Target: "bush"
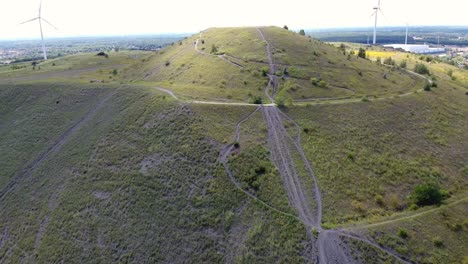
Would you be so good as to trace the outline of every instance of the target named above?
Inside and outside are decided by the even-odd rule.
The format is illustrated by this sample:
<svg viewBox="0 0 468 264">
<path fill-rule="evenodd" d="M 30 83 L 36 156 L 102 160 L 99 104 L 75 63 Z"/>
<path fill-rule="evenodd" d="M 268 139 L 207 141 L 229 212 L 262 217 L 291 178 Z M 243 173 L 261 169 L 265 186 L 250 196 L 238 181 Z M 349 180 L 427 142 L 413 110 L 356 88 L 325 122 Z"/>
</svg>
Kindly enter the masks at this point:
<svg viewBox="0 0 468 264">
<path fill-rule="evenodd" d="M 404 60 L 400 62 L 399 66 L 404 69 L 406 69 L 407 65 L 407 64 L 406 60 Z"/>
<path fill-rule="evenodd" d="M 261 72 L 262 72 L 262 76 L 267 76 L 267 75 L 269 72 L 269 68 L 267 67 L 262 67 Z"/>
<path fill-rule="evenodd" d="M 429 70 L 425 64 L 419 63 L 415 65 L 414 71 L 419 74 L 424 74 L 428 75 L 430 74 Z"/>
<path fill-rule="evenodd" d="M 165 64 L 165 66 L 169 66 L 170 65 L 170 61 L 166 61 Z"/>
<path fill-rule="evenodd" d="M 447 71 L 447 75 L 450 77 L 454 76 L 453 75 L 453 71 L 454 70 L 450 69 Z"/>
<path fill-rule="evenodd" d="M 324 88 L 326 88 L 328 85 L 328 83 L 322 80 L 321 79 L 318 83 L 318 86 Z"/>
<path fill-rule="evenodd" d="M 391 66 L 395 65 L 395 61 L 390 57 L 387 57 L 384 61 L 383 63 L 387 65 L 393 65 Z"/>
<path fill-rule="evenodd" d="M 399 228 L 398 232 L 398 236 L 403 239 L 407 239 L 409 235 L 408 234 L 406 230 L 402 228 Z"/>
<path fill-rule="evenodd" d="M 427 91 L 431 91 L 431 89 L 432 85 L 428 82 L 427 82 L 424 87 L 424 90 Z"/>
<path fill-rule="evenodd" d="M 381 64 L 382 64 L 381 58 L 379 57 L 377 57 L 376 62 L 376 64 L 380 65 Z"/>
<path fill-rule="evenodd" d="M 262 98 L 259 96 L 253 96 L 251 100 L 253 104 L 262 104 Z"/>
<path fill-rule="evenodd" d="M 283 28 L 287 30 L 289 29 L 287 25 L 284 25 Z"/>
<path fill-rule="evenodd" d="M 433 242 L 434 246 L 438 247 L 439 248 L 443 247 L 444 243 L 443 245 L 443 242 L 440 237 L 437 237 L 433 239 Z"/>
<path fill-rule="evenodd" d="M 364 49 L 363 48 L 359 48 L 358 55 L 358 57 L 362 58 L 366 58 L 366 53 Z"/>
<path fill-rule="evenodd" d="M 217 49 L 216 45 L 212 44 L 211 50 L 212 51 L 210 52 L 214 54 L 218 52 L 218 47 Z"/>
<path fill-rule="evenodd" d="M 419 206 L 438 204 L 442 203 L 443 195 L 438 185 L 432 184 L 427 183 L 425 184 L 421 184 L 416 186 L 413 191 L 412 196 L 413 202 Z"/>
<path fill-rule="evenodd" d="M 317 86 L 320 80 L 316 78 L 312 77 L 313 78 L 310 78 L 311 83 L 315 86 Z"/>
<path fill-rule="evenodd" d="M 305 36 L 305 32 L 302 28 L 299 32 L 300 35 Z"/>
<path fill-rule="evenodd" d="M 285 107 L 285 99 L 282 97 L 276 97 L 275 99 L 275 103 L 278 107 L 282 108 Z"/>
</svg>

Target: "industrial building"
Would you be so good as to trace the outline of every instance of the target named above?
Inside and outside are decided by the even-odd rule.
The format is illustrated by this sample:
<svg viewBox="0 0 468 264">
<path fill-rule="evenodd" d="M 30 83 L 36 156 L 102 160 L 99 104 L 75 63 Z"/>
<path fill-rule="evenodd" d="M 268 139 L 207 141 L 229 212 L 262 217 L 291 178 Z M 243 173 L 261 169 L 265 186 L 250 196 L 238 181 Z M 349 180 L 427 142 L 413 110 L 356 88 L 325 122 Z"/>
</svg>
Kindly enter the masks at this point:
<svg viewBox="0 0 468 264">
<path fill-rule="evenodd" d="M 444 53 L 445 52 L 445 48 L 437 47 L 430 47 L 429 45 L 423 44 L 425 45 L 415 44 L 387 44 L 389 45 L 384 45 L 382 46 L 397 49 L 402 49 L 408 52 L 420 54 L 440 53 Z"/>
</svg>

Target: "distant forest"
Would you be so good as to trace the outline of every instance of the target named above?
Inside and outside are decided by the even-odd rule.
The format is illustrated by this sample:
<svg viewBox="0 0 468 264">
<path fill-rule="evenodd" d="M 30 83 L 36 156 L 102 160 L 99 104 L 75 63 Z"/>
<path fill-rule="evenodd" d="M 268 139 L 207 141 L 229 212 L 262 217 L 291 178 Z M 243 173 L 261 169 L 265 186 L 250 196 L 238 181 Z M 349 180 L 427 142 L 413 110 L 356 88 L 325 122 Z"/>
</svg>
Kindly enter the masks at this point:
<svg viewBox="0 0 468 264">
<path fill-rule="evenodd" d="M 408 44 L 421 44 L 426 43 L 430 44 L 453 45 L 468 45 L 468 26 L 453 27 L 449 26 L 413 27 L 408 27 Z M 340 28 L 336 29 L 306 30 L 306 34 L 326 42 L 350 42 L 367 44 L 365 43 L 372 43 L 373 33 L 373 28 Z M 385 27 L 383 28 L 378 28 L 377 41 L 380 44 L 385 44 L 404 43 L 406 27 Z"/>
</svg>

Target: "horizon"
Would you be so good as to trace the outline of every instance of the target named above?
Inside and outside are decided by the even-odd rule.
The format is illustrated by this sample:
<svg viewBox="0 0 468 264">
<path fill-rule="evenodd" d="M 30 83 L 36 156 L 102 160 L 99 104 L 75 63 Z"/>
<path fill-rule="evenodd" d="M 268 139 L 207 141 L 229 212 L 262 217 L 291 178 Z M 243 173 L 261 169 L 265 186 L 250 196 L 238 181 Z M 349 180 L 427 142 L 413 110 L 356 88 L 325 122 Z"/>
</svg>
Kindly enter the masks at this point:
<svg viewBox="0 0 468 264">
<path fill-rule="evenodd" d="M 196 34 L 201 31 L 195 32 L 163 32 L 145 33 L 141 33 L 122 35 L 107 35 L 103 34 L 97 35 L 90 35 L 60 36 L 48 37 L 47 40 L 51 41 L 55 40 L 59 40 L 87 38 L 89 39 L 96 38 L 120 38 L 143 37 L 159 37 L 176 38 L 184 36 L 190 36 Z M 329 32 L 342 30 L 345 31 L 353 31 L 351 30 L 363 31 L 367 30 L 371 31 L 374 29 L 371 27 L 363 27 L 345 26 L 343 27 L 335 27 L 313 28 L 291 28 L 288 30 L 297 31 L 302 29 L 308 32 L 317 32 L 324 31 L 324 32 L 331 31 Z M 409 28 L 466 28 L 468 31 L 468 25 L 410 25 Z M 28 41 L 39 41 L 41 40 L 40 36 L 34 37 L 17 38 L 15 39 L 3 38 L 2 39 L 0 35 L 0 42 Z M 397 25 L 393 26 L 384 26 L 378 28 L 382 29 L 380 30 L 405 28 L 405 26 Z M 234 26 L 230 27 L 210 27 L 200 31 L 206 30 L 210 28 L 250 28 L 255 26 Z M 264 27 L 270 27 L 268 26 L 261 26 Z"/>
<path fill-rule="evenodd" d="M 221 3 L 211 0 L 202 0 L 195 3 L 190 1 L 182 0 L 170 2 L 156 3 L 146 0 L 134 0 L 130 6 L 121 0 L 114 1 L 106 0 L 95 2 L 88 0 L 72 3 L 56 0 L 42 0 L 42 16 L 60 30 L 57 31 L 43 22 L 44 38 L 56 38 L 90 36 L 117 36 L 163 34 L 168 33 L 172 34 L 197 32 L 212 27 L 235 27 L 272 25 L 279 26 L 288 25 L 290 29 L 368 28 L 373 27 L 373 7 L 377 4 L 377 0 L 340 2 L 340 0 L 333 0 L 317 3 L 299 0 L 290 0 L 288 4 L 272 5 L 266 0 L 251 2 L 247 0 L 240 0 L 234 3 L 228 2 Z M 446 0 L 443 5 L 432 5 L 422 0 L 408 2 L 403 0 L 381 0 L 381 12 L 378 16 L 378 27 L 405 26 L 406 23 L 419 26 L 468 26 L 464 12 L 468 7 L 462 0 Z M 37 21 L 19 25 L 20 23 L 37 17 L 39 0 L 5 0 L 4 7 L 6 11 L 0 18 L 0 39 L 5 40 L 28 39 L 40 39 L 39 29 Z"/>
</svg>

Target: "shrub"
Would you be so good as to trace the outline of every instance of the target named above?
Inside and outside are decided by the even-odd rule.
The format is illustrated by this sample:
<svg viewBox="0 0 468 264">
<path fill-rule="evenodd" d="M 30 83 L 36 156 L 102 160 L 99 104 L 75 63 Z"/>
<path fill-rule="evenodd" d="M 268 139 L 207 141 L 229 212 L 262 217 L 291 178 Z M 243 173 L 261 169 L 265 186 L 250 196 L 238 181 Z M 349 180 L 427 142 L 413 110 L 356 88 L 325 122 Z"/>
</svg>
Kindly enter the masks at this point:
<svg viewBox="0 0 468 264">
<path fill-rule="evenodd" d="M 409 235 L 408 234 L 406 230 L 402 228 L 399 228 L 398 233 L 397 233 L 399 237 L 403 239 L 407 239 Z"/>
<path fill-rule="evenodd" d="M 259 96 L 254 96 L 253 98 L 252 96 L 252 100 L 251 98 L 253 104 L 262 104 L 262 98 Z"/>
<path fill-rule="evenodd" d="M 320 80 L 314 77 L 313 77 L 311 78 L 310 79 L 311 83 L 315 86 L 317 86 Z"/>
<path fill-rule="evenodd" d="M 434 82 L 431 83 L 431 86 L 435 88 L 439 86 L 438 85 L 437 82 L 432 81 Z"/>
<path fill-rule="evenodd" d="M 425 184 L 421 184 L 416 186 L 413 191 L 412 196 L 413 202 L 419 206 L 438 204 L 442 203 L 443 196 L 440 189 L 438 185 L 426 183 Z"/>
<path fill-rule="evenodd" d="M 376 195 L 375 198 L 375 200 L 378 205 L 383 207 L 384 205 L 385 207 L 385 201 L 382 195 Z"/>
<path fill-rule="evenodd" d="M 377 57 L 376 62 L 376 64 L 380 65 L 381 64 L 382 64 L 381 58 L 379 57 Z"/>
<path fill-rule="evenodd" d="M 170 61 L 168 59 L 165 63 L 165 66 L 169 66 L 170 65 Z"/>
<path fill-rule="evenodd" d="M 453 75 L 453 71 L 454 70 L 450 69 L 447 71 L 447 75 L 450 77 L 454 76 Z"/>
<path fill-rule="evenodd" d="M 407 65 L 407 64 L 406 60 L 404 60 L 400 62 L 399 66 L 404 69 L 406 69 Z"/>
<path fill-rule="evenodd" d="M 212 44 L 211 51 L 211 53 L 217 53 L 218 51 L 218 49 L 215 44 Z"/>
<path fill-rule="evenodd" d="M 434 247 L 435 246 L 439 248 L 443 247 L 444 246 L 443 242 L 440 237 L 435 237 L 433 240 Z"/>
<path fill-rule="evenodd" d="M 429 75 L 430 74 L 429 70 L 425 64 L 419 63 L 415 65 L 414 71 L 417 73 L 421 74 L 425 74 Z"/>
<path fill-rule="evenodd" d="M 113 69 L 113 71 L 111 72 L 114 76 L 118 74 L 118 70 L 117 69 Z"/>
<path fill-rule="evenodd" d="M 424 87 L 424 90 L 427 91 L 431 91 L 431 89 L 432 85 L 428 82 L 427 82 Z"/>
<path fill-rule="evenodd" d="M 387 57 L 384 61 L 383 63 L 387 65 L 395 65 L 395 62 L 391 57 Z"/>
<path fill-rule="evenodd" d="M 282 97 L 276 97 L 275 99 L 275 103 L 278 107 L 282 108 L 285 107 L 285 99 Z"/>
<path fill-rule="evenodd" d="M 365 49 L 361 48 L 359 48 L 358 55 L 358 57 L 362 58 L 366 58 L 366 54 Z"/>
<path fill-rule="evenodd" d="M 318 82 L 318 86 L 324 88 L 325 88 L 329 85 L 328 84 L 326 81 L 321 80 Z"/>
<path fill-rule="evenodd" d="M 305 36 L 305 32 L 302 28 L 299 32 L 300 35 Z"/>
<path fill-rule="evenodd" d="M 267 76 L 268 72 L 269 72 L 269 68 L 267 67 L 262 67 L 261 72 L 262 72 L 262 76 Z"/>
<path fill-rule="evenodd" d="M 288 26 L 286 25 L 284 25 L 283 28 L 287 30 L 289 30 Z"/>
</svg>

